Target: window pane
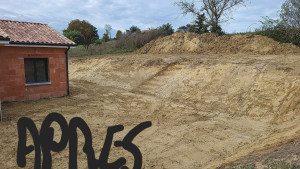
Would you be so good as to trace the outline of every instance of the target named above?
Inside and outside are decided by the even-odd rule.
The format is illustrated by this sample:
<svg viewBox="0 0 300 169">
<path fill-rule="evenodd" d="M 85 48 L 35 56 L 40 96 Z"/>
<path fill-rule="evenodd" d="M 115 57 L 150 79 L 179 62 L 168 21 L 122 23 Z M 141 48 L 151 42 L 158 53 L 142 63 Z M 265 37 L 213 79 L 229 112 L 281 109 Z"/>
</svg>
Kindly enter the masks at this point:
<svg viewBox="0 0 300 169">
<path fill-rule="evenodd" d="M 24 59 L 25 69 L 25 73 L 26 83 L 35 83 L 44 82 L 48 82 L 48 59 L 42 58 L 26 58 Z"/>
<path fill-rule="evenodd" d="M 47 60 L 45 59 L 36 59 L 36 63 L 37 79 L 35 79 L 39 82 L 43 82 L 48 81 L 47 76 L 47 70 L 46 66 L 47 64 Z"/>
<path fill-rule="evenodd" d="M 26 82 L 33 82 L 35 81 L 34 76 L 34 65 L 33 60 L 29 59 L 26 59 L 24 60 L 25 64 L 25 74 Z"/>
</svg>

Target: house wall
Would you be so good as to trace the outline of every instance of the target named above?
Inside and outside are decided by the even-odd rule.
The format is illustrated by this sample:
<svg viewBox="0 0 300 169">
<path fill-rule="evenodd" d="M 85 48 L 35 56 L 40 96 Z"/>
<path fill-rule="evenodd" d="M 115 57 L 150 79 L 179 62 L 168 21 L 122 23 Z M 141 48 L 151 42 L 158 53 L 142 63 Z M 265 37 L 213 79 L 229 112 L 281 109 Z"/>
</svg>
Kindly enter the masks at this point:
<svg viewBox="0 0 300 169">
<path fill-rule="evenodd" d="M 34 100 L 42 98 L 46 98 L 63 96 L 67 95 L 67 88 L 66 65 L 66 58 L 65 54 L 66 48 L 62 48 L 22 47 L 14 47 L 0 46 L 0 99 L 2 102 L 7 101 L 15 101 Z M 24 58 L 48 58 L 49 64 L 49 79 L 52 85 L 25 86 L 25 77 Z"/>
</svg>

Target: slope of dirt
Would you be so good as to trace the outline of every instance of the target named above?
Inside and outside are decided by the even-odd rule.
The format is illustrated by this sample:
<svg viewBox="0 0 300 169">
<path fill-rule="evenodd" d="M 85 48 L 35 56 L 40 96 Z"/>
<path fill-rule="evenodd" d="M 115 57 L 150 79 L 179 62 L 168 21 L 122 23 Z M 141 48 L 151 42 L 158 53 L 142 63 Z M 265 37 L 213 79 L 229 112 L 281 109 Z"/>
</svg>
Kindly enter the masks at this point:
<svg viewBox="0 0 300 169">
<path fill-rule="evenodd" d="M 254 152 L 271 148 L 289 141 L 300 134 L 300 116 L 299 112 L 300 94 L 300 55 L 279 56 L 271 55 L 262 56 L 258 55 L 188 55 L 135 55 L 77 60 L 72 61 L 71 77 L 84 83 L 86 81 L 102 86 L 116 88 L 125 93 L 129 93 L 150 104 L 146 111 L 141 109 L 136 113 L 155 123 L 150 131 L 152 138 L 147 138 L 149 142 L 142 145 L 148 160 L 145 164 L 146 168 L 210 168 L 217 167 L 224 163 L 229 163 Z M 143 105 L 139 101 L 136 105 Z"/>
<path fill-rule="evenodd" d="M 300 48 L 294 45 L 290 44 L 282 44 L 264 36 L 256 35 L 230 35 L 218 36 L 214 34 L 208 34 L 210 33 L 200 35 L 195 33 L 180 33 L 180 32 L 169 36 L 160 38 L 156 40 L 152 41 L 136 52 L 142 54 L 179 54 L 187 53 L 202 54 L 253 54 L 266 55 L 291 54 L 300 53 Z"/>
<path fill-rule="evenodd" d="M 144 131 L 135 138 L 134 142 L 140 149 L 143 155 L 143 168 L 193 169 L 204 168 L 215 168 L 224 164 L 228 164 L 255 152 L 260 152 L 286 143 L 300 136 L 300 55 L 191 55 L 187 54 L 177 55 L 148 55 L 129 54 L 97 57 L 90 57 L 70 60 L 70 89 L 71 95 L 67 97 L 3 104 L 4 122 L 0 123 L 0 160 L 1 168 L 17 168 L 16 159 L 17 137 L 17 120 L 21 117 L 25 116 L 33 118 L 39 130 L 44 117 L 51 112 L 58 112 L 64 115 L 68 121 L 75 116 L 83 118 L 89 126 L 93 135 L 93 146 L 98 158 L 105 138 L 107 127 L 120 124 L 124 125 L 125 130 L 114 135 L 114 141 L 122 139 L 127 132 L 138 124 L 145 121 L 152 121 L 152 127 Z M 133 156 L 126 150 L 112 146 L 109 158 L 110 163 L 121 157 L 125 157 L 129 168 L 133 167 Z M 52 153 L 53 163 L 53 168 L 68 168 L 68 148 L 58 153 Z M 82 150 L 85 141 L 83 135 L 79 133 L 78 168 L 87 168 L 87 159 Z M 27 156 L 27 168 L 33 168 L 34 152 Z M 60 128 L 54 124 L 56 141 L 60 140 Z M 32 140 L 29 136 L 27 145 L 32 144 Z"/>
</svg>

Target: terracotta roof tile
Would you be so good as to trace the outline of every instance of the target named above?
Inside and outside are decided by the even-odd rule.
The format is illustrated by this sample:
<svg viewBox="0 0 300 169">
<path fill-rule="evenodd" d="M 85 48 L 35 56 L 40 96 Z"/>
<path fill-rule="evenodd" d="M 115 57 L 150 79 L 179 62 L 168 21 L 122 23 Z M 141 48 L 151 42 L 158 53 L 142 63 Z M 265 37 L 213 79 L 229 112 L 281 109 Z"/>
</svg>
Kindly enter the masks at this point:
<svg viewBox="0 0 300 169">
<path fill-rule="evenodd" d="M 42 44 L 63 45 L 77 45 L 72 41 L 70 40 L 46 24 L 37 23 L 25 22 L 14 21 L 6 20 L 0 20 L 0 38 L 7 38 L 7 36 L 10 40 L 10 43 L 17 43 Z"/>
<path fill-rule="evenodd" d="M 8 36 L 0 27 L 0 38 L 8 38 Z"/>
</svg>

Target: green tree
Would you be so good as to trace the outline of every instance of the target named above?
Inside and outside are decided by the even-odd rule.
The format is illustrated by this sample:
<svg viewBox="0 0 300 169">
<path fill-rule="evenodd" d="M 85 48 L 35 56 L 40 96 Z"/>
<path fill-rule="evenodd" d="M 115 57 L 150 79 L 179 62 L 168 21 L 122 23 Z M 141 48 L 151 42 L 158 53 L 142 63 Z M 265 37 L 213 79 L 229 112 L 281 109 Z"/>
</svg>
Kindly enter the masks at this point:
<svg viewBox="0 0 300 169">
<path fill-rule="evenodd" d="M 118 30 L 116 34 L 116 39 L 119 40 L 122 36 L 123 35 L 121 30 Z"/>
<path fill-rule="evenodd" d="M 81 32 L 77 31 L 69 31 L 69 32 L 65 30 L 63 30 L 63 35 L 73 41 L 77 44 L 83 44 L 83 34 L 82 36 Z"/>
<path fill-rule="evenodd" d="M 94 41 L 99 38 L 96 27 L 95 27 L 89 23 L 90 22 L 83 20 L 81 21 L 79 19 L 73 20 L 69 23 L 69 24 L 67 29 L 63 31 L 67 32 L 76 31 L 81 33 L 82 35 L 82 39 L 78 42 L 81 42 L 78 44 L 84 45 L 85 49 L 88 49 L 89 45 Z"/>
<path fill-rule="evenodd" d="M 204 19 L 206 19 L 204 12 L 203 14 L 202 14 L 199 16 L 197 16 L 194 22 L 194 27 L 195 33 L 201 34 L 203 33 L 207 33 L 208 31 L 208 27 L 210 26 L 204 23 Z"/>
<path fill-rule="evenodd" d="M 138 28 L 138 27 L 133 25 L 133 26 L 130 27 L 129 30 L 126 30 L 127 34 L 128 33 L 141 32 L 140 28 Z"/>
<path fill-rule="evenodd" d="M 185 15 L 191 13 L 191 14 L 201 18 L 204 22 L 210 26 L 211 26 L 211 31 L 215 33 L 222 33 L 220 25 L 220 23 L 228 21 L 231 18 L 228 18 L 229 15 L 233 8 L 238 7 L 236 6 L 244 5 L 246 0 L 199 0 L 197 5 L 195 1 L 189 2 L 185 0 L 181 0 L 181 1 L 174 3 L 182 10 L 182 14 Z M 205 13 L 208 17 L 208 19 L 203 17 L 202 14 Z M 222 17 L 227 17 L 227 19 L 222 19 Z"/>
<path fill-rule="evenodd" d="M 168 36 L 169 35 L 170 35 L 174 33 L 174 30 L 171 24 L 169 23 L 165 23 L 167 24 L 164 24 L 158 28 L 166 32 Z"/>
<path fill-rule="evenodd" d="M 211 32 L 216 33 L 219 35 L 224 35 L 225 34 L 222 29 L 220 25 L 214 25 L 216 26 L 212 26 L 210 29 Z"/>
<path fill-rule="evenodd" d="M 104 33 L 103 36 L 102 41 L 104 42 L 108 42 L 109 41 L 109 37 L 107 33 Z"/>
</svg>

